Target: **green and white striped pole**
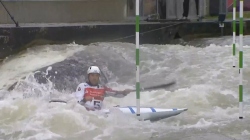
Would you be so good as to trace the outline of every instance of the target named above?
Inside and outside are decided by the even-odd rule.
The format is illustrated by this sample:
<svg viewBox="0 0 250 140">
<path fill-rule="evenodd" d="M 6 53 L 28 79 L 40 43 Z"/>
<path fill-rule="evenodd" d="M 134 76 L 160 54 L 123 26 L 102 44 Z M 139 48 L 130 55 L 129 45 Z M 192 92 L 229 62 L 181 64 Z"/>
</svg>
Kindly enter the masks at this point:
<svg viewBox="0 0 250 140">
<path fill-rule="evenodd" d="M 240 28 L 239 45 L 239 72 L 240 76 L 239 89 L 239 119 L 243 119 L 243 7 L 244 9 L 243 4 L 243 0 L 240 0 Z"/>
<path fill-rule="evenodd" d="M 139 0 L 136 0 L 136 99 L 137 113 L 136 111 L 137 116 L 140 116 L 140 76 L 139 61 L 140 61 L 139 58 L 139 17 L 140 19 L 139 14 Z"/>
<path fill-rule="evenodd" d="M 237 66 L 236 65 L 235 61 L 236 63 L 236 0 L 234 0 L 233 3 L 233 67 Z"/>
</svg>

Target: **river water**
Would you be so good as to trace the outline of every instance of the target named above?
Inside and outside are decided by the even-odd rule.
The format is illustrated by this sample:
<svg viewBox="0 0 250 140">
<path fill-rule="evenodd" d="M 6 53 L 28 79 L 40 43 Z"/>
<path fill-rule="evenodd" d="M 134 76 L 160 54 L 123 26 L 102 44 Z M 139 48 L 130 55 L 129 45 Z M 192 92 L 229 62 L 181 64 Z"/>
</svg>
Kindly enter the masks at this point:
<svg viewBox="0 0 250 140">
<path fill-rule="evenodd" d="M 201 139 L 228 140 L 234 139 L 241 140 L 250 140 L 250 88 L 249 84 L 250 70 L 249 66 L 250 60 L 250 46 L 244 45 L 244 74 L 243 78 L 244 90 L 244 119 L 239 121 L 238 96 L 238 85 L 239 81 L 238 66 L 238 53 L 236 69 L 232 67 L 232 37 L 224 37 L 220 38 L 214 38 L 200 39 L 190 42 L 186 46 L 180 45 L 157 45 L 145 44 L 140 46 L 141 62 L 141 82 L 144 87 L 153 84 L 159 84 L 175 79 L 178 83 L 173 87 L 167 90 L 158 90 L 147 92 L 141 92 L 141 104 L 145 106 L 150 106 L 162 108 L 188 108 L 189 110 L 177 116 L 155 122 L 146 121 L 142 122 L 135 119 L 126 117 L 119 113 L 112 114 L 106 118 L 97 112 L 89 112 L 76 103 L 70 93 L 75 92 L 71 89 L 64 91 L 55 90 L 52 83 L 43 85 L 36 82 L 32 77 L 32 72 L 43 67 L 49 67 L 53 68 L 54 63 L 63 61 L 79 52 L 85 52 L 96 54 L 109 54 L 111 58 L 105 58 L 112 67 L 108 67 L 107 72 L 116 76 L 111 79 L 111 87 L 118 89 L 132 88 L 135 81 L 135 45 L 133 44 L 119 42 L 111 43 L 97 43 L 86 46 L 74 44 L 37 46 L 4 61 L 0 68 L 1 73 L 0 78 L 0 95 L 1 99 L 0 104 L 0 139 L 7 140 L 88 140 L 155 140 L 181 140 L 197 140 Z M 135 105 L 136 101 L 135 93 L 132 93 L 123 98 L 115 98 L 109 97 L 105 99 L 105 106 L 110 107 L 116 105 Z M 25 82 L 27 86 L 16 88 L 11 91 L 6 91 L 7 87 L 20 79 Z M 49 98 L 57 98 L 71 101 L 67 104 L 59 103 L 48 103 Z M 23 99 L 23 94 L 32 94 L 38 91 L 44 96 L 37 98 L 29 98 Z M 245 44 L 249 44 L 250 36 L 244 38 Z M 113 66 L 110 62 L 120 64 L 119 67 Z M 85 59 L 90 63 L 95 60 Z M 25 80 L 20 78 L 29 75 Z M 77 81 L 75 87 L 78 83 L 84 81 Z"/>
</svg>

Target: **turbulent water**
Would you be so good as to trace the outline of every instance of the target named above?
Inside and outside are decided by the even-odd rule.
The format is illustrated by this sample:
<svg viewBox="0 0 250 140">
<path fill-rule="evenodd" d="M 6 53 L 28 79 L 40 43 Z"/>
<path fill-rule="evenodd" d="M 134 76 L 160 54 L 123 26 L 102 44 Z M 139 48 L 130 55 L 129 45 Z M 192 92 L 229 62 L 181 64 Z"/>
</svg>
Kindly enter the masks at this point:
<svg viewBox="0 0 250 140">
<path fill-rule="evenodd" d="M 72 89 L 59 91 L 54 88 L 53 83 L 39 84 L 33 79 L 32 72 L 43 67 L 47 66 L 49 70 L 53 69 L 53 63 L 60 62 L 72 56 L 78 56 L 75 53 L 85 52 L 94 54 L 102 59 L 107 59 L 107 68 L 106 72 L 109 73 L 110 86 L 119 89 L 132 88 L 135 81 L 135 45 L 126 43 L 100 43 L 84 46 L 75 44 L 38 46 L 4 61 L 0 68 L 0 95 L 1 99 L 0 104 L 0 139 L 7 140 L 84 140 L 154 140 L 168 140 L 215 139 L 227 140 L 232 138 L 239 140 L 250 140 L 250 88 L 249 83 L 250 71 L 249 67 L 250 59 L 250 46 L 244 46 L 244 100 L 245 104 L 244 109 L 244 119 L 239 121 L 238 96 L 238 86 L 239 80 L 238 67 L 232 68 L 232 56 L 231 37 L 225 37 L 214 39 L 206 39 L 190 42 L 190 46 L 174 45 L 141 45 L 140 49 L 141 61 L 141 82 L 143 86 L 161 84 L 167 81 L 176 80 L 177 84 L 168 90 L 158 90 L 141 93 L 141 105 L 165 108 L 182 108 L 187 107 L 189 110 L 177 116 L 156 122 L 144 121 L 138 121 L 133 118 L 128 118 L 119 113 L 114 113 L 107 117 L 105 117 L 98 112 L 89 112 L 76 103 L 71 95 Z M 121 99 L 109 97 L 105 99 L 106 107 L 117 105 L 136 105 L 135 92 Z M 66 104 L 60 103 L 47 103 L 52 98 L 56 98 L 70 101 Z M 19 79 L 20 83 L 14 90 L 10 91 L 5 90 Z M 42 97 L 27 98 L 23 99 L 24 95 L 38 94 Z M 249 37 L 244 37 L 245 44 L 250 44 Z M 80 81 L 66 81 L 73 82 L 76 86 Z M 90 65 L 92 60 L 81 60 L 87 61 Z M 21 78 L 27 76 L 26 80 Z M 199 45 L 204 47 L 195 47 Z"/>
</svg>

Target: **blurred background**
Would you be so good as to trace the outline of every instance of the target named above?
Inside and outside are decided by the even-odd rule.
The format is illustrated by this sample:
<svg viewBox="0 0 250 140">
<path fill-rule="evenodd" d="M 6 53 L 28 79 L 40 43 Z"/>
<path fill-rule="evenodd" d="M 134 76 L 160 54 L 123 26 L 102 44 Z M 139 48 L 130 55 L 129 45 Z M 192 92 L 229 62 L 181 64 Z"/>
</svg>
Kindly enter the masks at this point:
<svg viewBox="0 0 250 140">
<path fill-rule="evenodd" d="M 74 23 L 78 22 L 105 21 L 127 21 L 134 20 L 135 12 L 135 0 L 45 0 L 1 0 L 14 18 L 20 23 Z M 183 4 L 184 0 L 140 0 L 140 17 L 144 19 L 152 15 L 158 15 L 155 17 L 162 19 L 177 19 L 182 17 L 183 11 Z M 231 19 L 231 15 L 232 10 L 233 0 L 199 0 L 199 16 L 206 18 L 212 18 L 218 15 L 220 6 L 224 8 L 227 14 L 227 18 Z M 13 23 L 9 15 L 5 10 L 3 6 L 0 6 L 0 24 L 6 24 Z M 190 0 L 189 5 L 189 18 L 192 19 L 197 17 L 196 12 L 195 0 Z M 250 0 L 244 0 L 244 6 L 245 18 L 249 17 L 250 4 Z M 237 12 L 239 8 L 239 0 L 237 0 Z M 219 2 L 223 1 L 222 4 Z"/>
</svg>

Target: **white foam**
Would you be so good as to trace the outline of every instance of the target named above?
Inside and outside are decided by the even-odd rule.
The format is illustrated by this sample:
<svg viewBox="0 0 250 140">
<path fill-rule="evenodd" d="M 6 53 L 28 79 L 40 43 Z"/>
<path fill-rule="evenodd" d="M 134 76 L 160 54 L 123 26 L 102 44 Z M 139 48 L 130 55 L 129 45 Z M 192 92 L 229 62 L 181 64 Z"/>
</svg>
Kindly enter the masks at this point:
<svg viewBox="0 0 250 140">
<path fill-rule="evenodd" d="M 208 121 L 203 118 L 201 118 L 196 124 L 183 126 L 183 128 L 204 128 L 208 127 L 212 125 L 214 126 L 219 125 L 211 121 Z"/>
<path fill-rule="evenodd" d="M 244 130 L 241 134 L 242 135 L 250 135 L 250 132 L 248 130 Z"/>
</svg>

